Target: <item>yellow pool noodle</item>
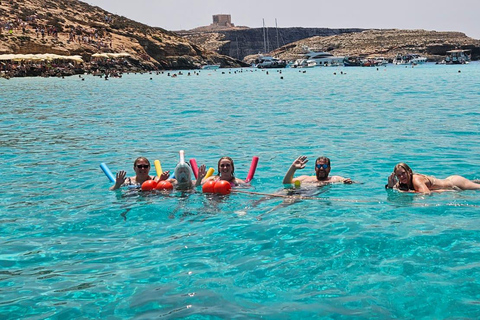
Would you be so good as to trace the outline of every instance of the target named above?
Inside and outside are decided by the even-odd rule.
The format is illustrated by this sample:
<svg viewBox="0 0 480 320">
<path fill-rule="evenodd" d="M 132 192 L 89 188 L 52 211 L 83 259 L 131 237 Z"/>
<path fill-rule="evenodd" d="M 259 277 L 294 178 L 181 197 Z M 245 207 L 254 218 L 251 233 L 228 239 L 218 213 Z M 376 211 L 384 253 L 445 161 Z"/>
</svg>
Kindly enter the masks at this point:
<svg viewBox="0 0 480 320">
<path fill-rule="evenodd" d="M 205 179 L 213 175 L 214 171 L 214 168 L 209 168 L 204 178 Z"/>
<path fill-rule="evenodd" d="M 159 178 L 162 174 L 163 173 L 161 165 L 159 160 L 155 160 L 154 163 L 154 164 L 156 171 L 158 177 L 159 175 Z"/>
</svg>

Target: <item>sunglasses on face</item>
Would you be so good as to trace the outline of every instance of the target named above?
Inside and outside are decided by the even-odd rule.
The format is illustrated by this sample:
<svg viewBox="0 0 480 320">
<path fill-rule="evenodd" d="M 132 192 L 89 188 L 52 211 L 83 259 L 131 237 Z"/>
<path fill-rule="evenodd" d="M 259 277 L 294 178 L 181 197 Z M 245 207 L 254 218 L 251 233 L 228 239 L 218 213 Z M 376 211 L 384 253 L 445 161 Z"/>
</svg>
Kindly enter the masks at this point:
<svg viewBox="0 0 480 320">
<path fill-rule="evenodd" d="M 220 167 L 222 168 L 226 167 L 227 168 L 232 166 L 229 164 L 221 164 Z"/>
<path fill-rule="evenodd" d="M 149 165 L 137 165 L 137 168 L 141 169 L 145 169 L 149 168 Z"/>
<path fill-rule="evenodd" d="M 323 168 L 325 171 L 328 167 L 328 165 L 326 164 L 316 164 L 316 168 L 319 169 Z"/>
</svg>

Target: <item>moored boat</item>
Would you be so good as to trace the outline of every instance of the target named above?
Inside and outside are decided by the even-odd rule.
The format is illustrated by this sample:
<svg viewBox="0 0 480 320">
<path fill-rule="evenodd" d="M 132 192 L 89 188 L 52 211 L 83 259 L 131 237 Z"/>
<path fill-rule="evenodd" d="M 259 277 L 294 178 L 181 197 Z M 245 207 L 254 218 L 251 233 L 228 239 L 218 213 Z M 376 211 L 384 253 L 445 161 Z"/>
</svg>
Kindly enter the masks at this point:
<svg viewBox="0 0 480 320">
<path fill-rule="evenodd" d="M 420 54 L 408 54 L 404 55 L 400 54 L 396 54 L 398 55 L 393 59 L 393 64 L 400 65 L 413 64 L 411 65 L 423 64 L 427 62 L 427 58 L 419 55 Z"/>
<path fill-rule="evenodd" d="M 470 56 L 469 54 L 470 50 L 452 50 L 445 52 L 448 54 L 445 58 L 445 63 L 448 64 L 465 64 L 470 62 Z"/>
<path fill-rule="evenodd" d="M 302 59 L 297 59 L 291 66 L 291 67 L 296 68 L 309 68 L 317 66 L 317 64 L 314 60 Z"/>
<path fill-rule="evenodd" d="M 210 65 L 212 64 L 209 64 L 201 66 L 201 69 L 206 70 L 214 70 L 220 68 L 220 64 Z"/>
<path fill-rule="evenodd" d="M 345 57 L 343 60 L 343 64 L 345 67 L 358 66 L 363 66 L 364 62 L 360 57 L 350 56 L 352 57 Z"/>
<path fill-rule="evenodd" d="M 262 56 L 255 60 L 255 66 L 258 68 L 285 68 L 287 63 L 283 60 L 280 60 L 276 58 L 268 56 Z"/>
<path fill-rule="evenodd" d="M 342 64 L 345 57 L 343 56 L 335 56 L 332 54 L 327 52 L 319 51 L 312 51 L 308 49 L 307 48 L 308 52 L 305 55 L 304 59 L 311 61 L 315 61 L 317 67 L 318 66 L 334 66 Z"/>
<path fill-rule="evenodd" d="M 388 64 L 388 60 L 386 58 L 382 57 L 370 57 L 372 58 L 367 58 L 363 65 L 364 66 L 371 66 L 376 67 L 381 66 L 385 66 Z"/>
</svg>

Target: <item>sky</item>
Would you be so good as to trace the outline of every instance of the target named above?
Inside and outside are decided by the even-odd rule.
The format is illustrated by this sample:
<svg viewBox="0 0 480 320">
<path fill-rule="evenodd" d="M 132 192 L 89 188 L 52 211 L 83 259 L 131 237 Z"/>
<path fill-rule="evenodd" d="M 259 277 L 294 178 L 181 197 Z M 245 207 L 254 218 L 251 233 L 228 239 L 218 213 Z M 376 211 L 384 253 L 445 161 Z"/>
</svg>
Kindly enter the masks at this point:
<svg viewBox="0 0 480 320">
<path fill-rule="evenodd" d="M 212 14 L 230 14 L 232 21 L 236 26 L 262 27 L 263 18 L 267 27 L 275 27 L 275 19 L 279 28 L 292 27 L 358 28 L 397 29 L 420 29 L 440 31 L 459 31 L 475 39 L 480 39 L 480 0 L 389 0 L 385 1 L 357 0 L 324 1 L 320 0 L 285 1 L 261 0 L 106 0 L 81 0 L 92 5 L 98 6 L 112 13 L 155 27 L 160 27 L 171 31 L 191 29 L 202 26 L 206 26 L 212 23 Z"/>
</svg>

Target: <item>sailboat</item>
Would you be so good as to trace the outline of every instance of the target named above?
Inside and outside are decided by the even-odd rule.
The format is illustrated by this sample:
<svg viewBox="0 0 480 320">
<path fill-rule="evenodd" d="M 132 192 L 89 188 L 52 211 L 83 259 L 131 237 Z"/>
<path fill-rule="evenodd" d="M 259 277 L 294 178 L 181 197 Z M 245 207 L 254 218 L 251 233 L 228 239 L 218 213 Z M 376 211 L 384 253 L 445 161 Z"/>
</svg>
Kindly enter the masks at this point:
<svg viewBox="0 0 480 320">
<path fill-rule="evenodd" d="M 255 62 L 255 66 L 258 68 L 285 68 L 287 64 L 286 61 L 275 58 L 271 56 L 260 55 L 259 58 L 257 58 Z M 263 28 L 264 48 L 264 52 L 268 52 L 269 51 L 268 40 L 268 28 L 266 28 L 265 23 L 263 18 Z M 278 32 L 277 34 L 277 47 L 278 45 Z"/>
</svg>

